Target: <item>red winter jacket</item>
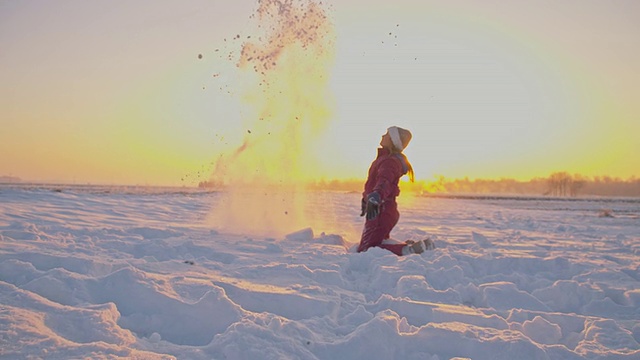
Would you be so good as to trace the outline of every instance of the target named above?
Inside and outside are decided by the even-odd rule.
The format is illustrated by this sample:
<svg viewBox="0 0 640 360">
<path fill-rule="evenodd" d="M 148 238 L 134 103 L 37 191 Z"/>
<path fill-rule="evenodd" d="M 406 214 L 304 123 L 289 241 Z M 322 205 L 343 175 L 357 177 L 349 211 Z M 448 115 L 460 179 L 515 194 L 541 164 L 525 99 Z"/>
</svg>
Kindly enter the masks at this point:
<svg viewBox="0 0 640 360">
<path fill-rule="evenodd" d="M 363 198 L 366 198 L 371 192 L 376 192 L 380 195 L 383 202 L 395 202 L 395 198 L 399 195 L 400 191 L 398 185 L 399 180 L 408 170 L 408 166 L 405 162 L 404 157 L 400 154 L 392 154 L 388 149 L 382 148 L 378 148 L 378 153 L 377 157 L 370 166 L 367 180 L 364 187 Z"/>
</svg>

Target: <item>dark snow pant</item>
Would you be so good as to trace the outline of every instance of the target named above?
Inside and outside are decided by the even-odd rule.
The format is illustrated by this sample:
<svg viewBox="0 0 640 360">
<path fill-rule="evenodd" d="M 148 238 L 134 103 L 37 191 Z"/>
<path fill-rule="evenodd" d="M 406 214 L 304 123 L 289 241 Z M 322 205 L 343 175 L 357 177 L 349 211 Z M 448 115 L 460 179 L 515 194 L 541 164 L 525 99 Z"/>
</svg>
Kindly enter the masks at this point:
<svg viewBox="0 0 640 360">
<path fill-rule="evenodd" d="M 381 212 L 376 218 L 366 221 L 364 227 L 360 243 L 357 251 L 360 252 L 366 251 L 369 247 L 380 247 L 390 251 L 400 256 L 402 255 L 402 249 L 406 244 L 382 244 L 383 240 L 388 239 L 391 231 L 397 223 L 399 219 L 399 214 L 396 202 L 387 202 L 382 204 Z"/>
</svg>

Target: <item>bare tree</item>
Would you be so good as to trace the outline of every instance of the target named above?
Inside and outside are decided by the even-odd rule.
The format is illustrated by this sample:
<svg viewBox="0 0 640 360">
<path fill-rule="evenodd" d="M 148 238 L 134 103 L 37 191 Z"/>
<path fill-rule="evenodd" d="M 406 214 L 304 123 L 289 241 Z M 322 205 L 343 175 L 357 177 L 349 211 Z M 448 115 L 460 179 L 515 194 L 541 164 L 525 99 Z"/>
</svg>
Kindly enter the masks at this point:
<svg viewBox="0 0 640 360">
<path fill-rule="evenodd" d="M 587 182 L 582 176 L 578 175 L 573 176 L 565 172 L 558 172 L 551 174 L 547 181 L 548 186 L 548 190 L 547 194 L 554 196 L 564 197 L 569 196 L 573 197 L 577 196 L 579 191 L 585 186 Z"/>
<path fill-rule="evenodd" d="M 587 179 L 583 178 L 581 175 L 577 174 L 573 176 L 573 177 L 570 188 L 570 196 L 574 197 L 578 196 L 578 192 L 583 188 L 584 188 L 587 182 Z"/>
</svg>

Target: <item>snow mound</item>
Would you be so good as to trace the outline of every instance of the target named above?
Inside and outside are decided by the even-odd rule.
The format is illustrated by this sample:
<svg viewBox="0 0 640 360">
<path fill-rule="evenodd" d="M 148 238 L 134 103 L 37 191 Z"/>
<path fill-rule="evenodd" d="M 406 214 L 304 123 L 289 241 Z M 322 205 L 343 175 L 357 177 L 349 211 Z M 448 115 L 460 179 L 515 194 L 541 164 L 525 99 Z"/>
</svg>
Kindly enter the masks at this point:
<svg viewBox="0 0 640 360">
<path fill-rule="evenodd" d="M 3 359 L 42 358 L 239 359 L 271 358 L 320 359 L 349 358 L 394 359 L 640 359 L 640 285 L 637 224 L 631 217 L 601 218 L 592 215 L 599 204 L 569 202 L 555 205 L 562 210 L 549 210 L 549 203 L 525 200 L 418 199 L 405 209 L 392 237 L 405 239 L 428 236 L 439 241 L 437 250 L 400 257 L 378 247 L 357 254 L 343 236 L 306 228 L 278 238 L 223 233 L 202 223 L 209 206 L 220 199 L 215 192 L 188 197 L 181 193 L 120 193 L 112 191 L 47 191 L 24 189 L 4 192 L 0 216 L 0 354 Z M 319 204 L 359 204 L 359 194 L 323 193 Z M 361 218 L 345 205 L 339 214 L 327 213 L 327 218 L 345 219 L 345 228 L 362 226 Z M 619 213 L 640 212 L 640 202 L 615 204 Z"/>
</svg>

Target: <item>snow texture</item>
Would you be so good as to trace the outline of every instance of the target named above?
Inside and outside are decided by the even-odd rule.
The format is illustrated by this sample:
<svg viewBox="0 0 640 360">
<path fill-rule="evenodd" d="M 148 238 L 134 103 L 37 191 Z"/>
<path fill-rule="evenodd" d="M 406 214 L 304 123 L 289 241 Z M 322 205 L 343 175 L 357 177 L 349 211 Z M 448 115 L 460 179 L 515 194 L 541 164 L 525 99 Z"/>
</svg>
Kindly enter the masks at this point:
<svg viewBox="0 0 640 360">
<path fill-rule="evenodd" d="M 400 203 L 402 217 L 392 236 L 397 239 L 434 238 L 437 248 L 424 254 L 399 257 L 378 247 L 361 254 L 352 252 L 356 239 L 308 228 L 278 238 L 223 233 L 204 222 L 219 197 L 218 193 L 180 189 L 137 189 L 130 191 L 105 187 L 4 186 L 0 187 L 0 359 L 125 359 L 557 359 L 640 359 L 640 200 L 593 199 L 586 201 L 523 199 L 448 199 L 414 198 Z M 346 227 L 360 225 L 358 194 L 324 193 L 321 198 L 337 210 Z M 603 207 L 625 216 L 599 217 Z"/>
</svg>

